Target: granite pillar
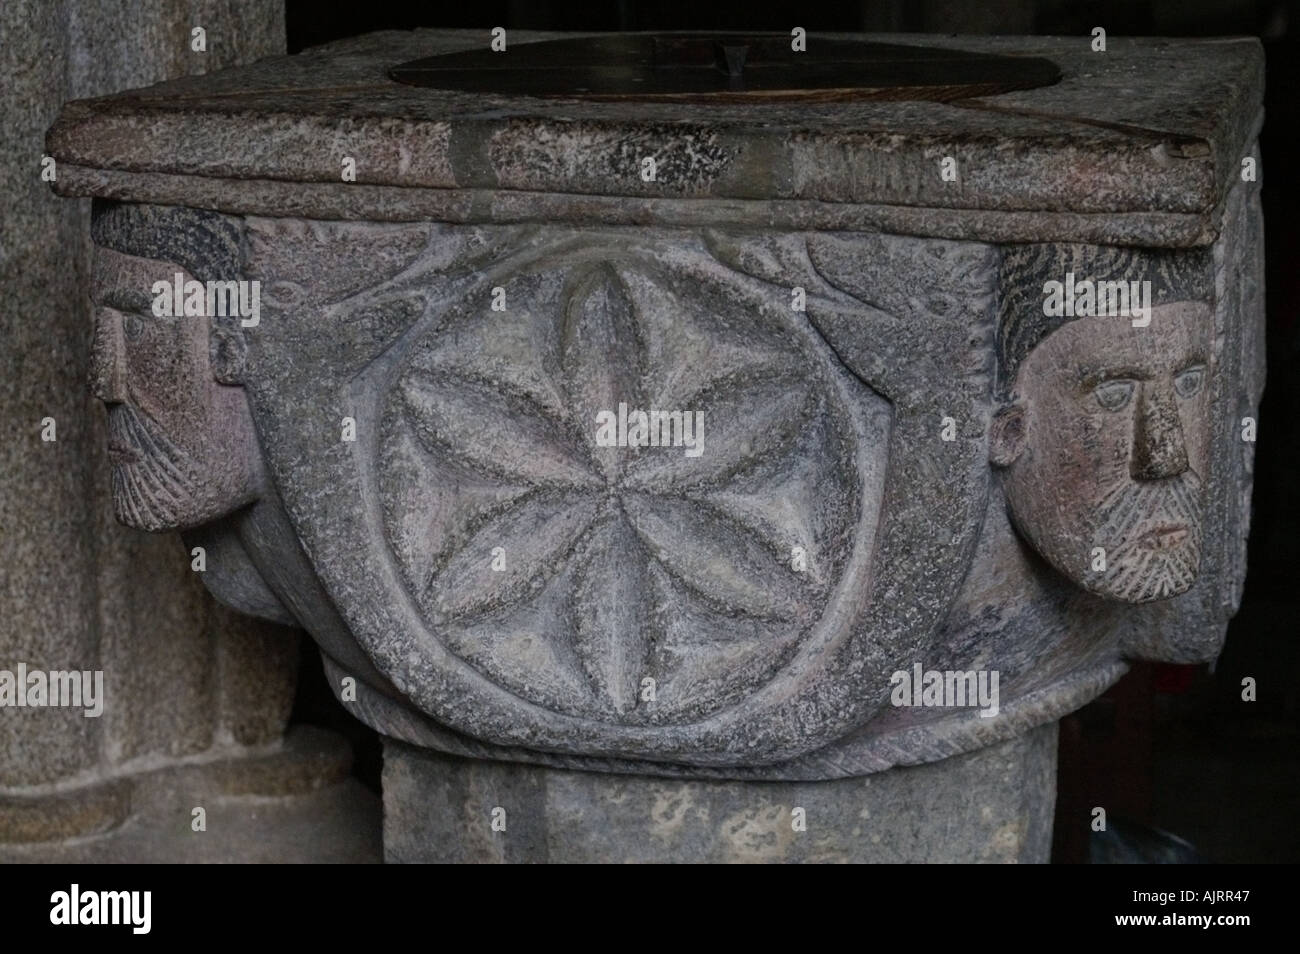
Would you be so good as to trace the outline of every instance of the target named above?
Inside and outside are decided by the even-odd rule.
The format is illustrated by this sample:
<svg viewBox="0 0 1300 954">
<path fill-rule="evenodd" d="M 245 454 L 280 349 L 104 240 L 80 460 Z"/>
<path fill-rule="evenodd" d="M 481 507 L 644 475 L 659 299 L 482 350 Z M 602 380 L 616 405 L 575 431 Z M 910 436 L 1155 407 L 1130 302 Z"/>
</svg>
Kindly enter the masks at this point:
<svg viewBox="0 0 1300 954">
<path fill-rule="evenodd" d="M 88 719 L 80 707 L 6 707 L 0 711 L 0 857 L 67 857 L 59 842 L 102 834 L 98 857 L 135 858 L 138 840 L 117 837 L 141 821 L 169 766 L 205 764 L 208 778 L 239 778 L 248 758 L 277 760 L 295 690 L 298 630 L 233 614 L 209 597 L 179 536 L 146 536 L 126 530 L 113 520 L 104 413 L 88 389 L 91 349 L 89 201 L 61 202 L 48 191 L 62 172 L 44 160 L 43 135 L 64 102 L 247 63 L 285 49 L 283 5 L 263 0 L 195 0 L 181 3 L 13 2 L 0 10 L 0 71 L 7 77 L 0 185 L 7 196 L 5 230 L 0 249 L 0 305 L 5 346 L 0 351 L 0 404 L 13 432 L 0 454 L 0 613 L 0 669 L 101 671 L 104 683 L 102 715 Z M 335 778 L 348 763 L 347 751 L 316 736 L 299 740 L 328 758 L 321 779 Z M 155 858 L 184 859 L 194 846 L 156 833 Z M 227 830 L 226 850 L 237 858 L 242 842 Z M 203 802 L 204 784 L 185 796 L 188 807 Z M 227 816 L 235 832 L 246 805 Z"/>
</svg>

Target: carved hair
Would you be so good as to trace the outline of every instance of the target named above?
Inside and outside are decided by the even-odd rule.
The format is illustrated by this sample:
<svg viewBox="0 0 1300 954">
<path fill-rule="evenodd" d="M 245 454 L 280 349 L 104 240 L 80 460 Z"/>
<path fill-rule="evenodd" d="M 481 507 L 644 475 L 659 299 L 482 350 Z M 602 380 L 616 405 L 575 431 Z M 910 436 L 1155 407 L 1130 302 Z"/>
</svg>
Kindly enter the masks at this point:
<svg viewBox="0 0 1300 954">
<path fill-rule="evenodd" d="M 181 265 L 199 282 L 241 280 L 243 270 L 242 229 L 237 219 L 211 211 L 178 207 L 145 205 L 95 199 L 92 206 L 91 235 L 96 244 L 123 254 Z M 210 318 L 210 352 L 214 376 L 223 383 L 238 384 L 242 375 L 246 346 L 237 315 Z"/>
<path fill-rule="evenodd" d="M 1071 271 L 1076 281 L 1150 281 L 1152 307 L 1177 301 L 1211 301 L 1213 286 L 1211 255 L 1206 251 L 1159 251 L 1077 244 L 1037 244 L 1012 246 L 1004 250 L 999 278 L 1000 298 L 998 334 L 999 389 L 1004 398 L 1010 395 L 1020 363 L 1045 337 L 1076 317 L 1044 315 L 1044 284 L 1049 281 L 1064 282 Z"/>
</svg>

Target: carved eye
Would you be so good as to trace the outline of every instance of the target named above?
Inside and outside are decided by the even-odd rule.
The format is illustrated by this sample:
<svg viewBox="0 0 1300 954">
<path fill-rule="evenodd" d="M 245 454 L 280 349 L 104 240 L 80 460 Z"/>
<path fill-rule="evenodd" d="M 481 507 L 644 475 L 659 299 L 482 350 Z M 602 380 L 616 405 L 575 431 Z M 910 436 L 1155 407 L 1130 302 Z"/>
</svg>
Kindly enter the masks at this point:
<svg viewBox="0 0 1300 954">
<path fill-rule="evenodd" d="M 1199 365 L 1187 368 L 1175 376 L 1174 381 L 1175 388 L 1180 397 L 1189 398 L 1201 391 L 1205 368 Z"/>
<path fill-rule="evenodd" d="M 125 339 L 132 342 L 138 341 L 143 335 L 145 328 L 143 319 L 137 315 L 130 313 L 125 313 L 122 317 L 122 326 Z"/>
<path fill-rule="evenodd" d="M 1109 411 L 1118 411 L 1125 407 L 1131 399 L 1136 387 L 1136 382 L 1129 380 L 1118 379 L 1103 382 L 1094 389 L 1094 393 L 1101 407 Z"/>
</svg>

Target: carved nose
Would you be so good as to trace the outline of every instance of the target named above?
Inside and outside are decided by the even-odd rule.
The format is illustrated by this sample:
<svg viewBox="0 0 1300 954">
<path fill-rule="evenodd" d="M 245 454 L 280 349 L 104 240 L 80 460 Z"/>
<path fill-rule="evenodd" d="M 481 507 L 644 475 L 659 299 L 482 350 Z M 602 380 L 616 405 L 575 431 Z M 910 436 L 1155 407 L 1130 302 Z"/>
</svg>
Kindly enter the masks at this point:
<svg viewBox="0 0 1300 954">
<path fill-rule="evenodd" d="M 125 402 L 125 389 L 126 369 L 121 324 L 115 312 L 104 308 L 95 308 L 94 313 L 94 332 L 90 372 L 92 393 L 102 401 L 108 404 Z"/>
<path fill-rule="evenodd" d="M 1180 418 L 1171 387 L 1156 381 L 1145 381 L 1140 386 L 1139 402 L 1135 422 L 1134 445 L 1131 460 L 1131 475 L 1138 480 L 1156 480 L 1176 476 L 1189 468 Z"/>
</svg>

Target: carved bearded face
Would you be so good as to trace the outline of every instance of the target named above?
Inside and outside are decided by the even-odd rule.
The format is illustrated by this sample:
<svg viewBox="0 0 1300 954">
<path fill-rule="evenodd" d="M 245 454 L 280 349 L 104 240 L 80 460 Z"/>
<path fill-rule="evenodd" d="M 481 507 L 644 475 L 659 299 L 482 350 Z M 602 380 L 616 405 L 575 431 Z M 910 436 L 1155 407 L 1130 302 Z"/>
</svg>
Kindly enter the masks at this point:
<svg viewBox="0 0 1300 954">
<path fill-rule="evenodd" d="M 156 317 L 152 309 L 154 283 L 181 273 L 185 282 L 193 277 L 178 265 L 126 255 L 96 246 L 93 267 L 94 343 L 92 357 L 92 390 L 106 404 L 115 517 L 127 526 L 150 531 L 192 528 L 228 514 L 256 498 L 257 468 L 252 424 L 243 388 L 218 382 L 222 369 L 213 367 L 209 319 L 202 317 Z"/>
<path fill-rule="evenodd" d="M 992 461 L 1004 467 L 1004 486 L 1014 525 L 1044 558 L 1068 578 L 1103 597 L 1138 603 L 1173 597 L 1191 588 L 1200 564 L 1209 436 L 1208 409 L 1211 313 L 1208 304 L 1177 302 L 1153 307 L 1149 327 L 1135 327 L 1124 316 L 1073 320 L 1045 337 L 1020 364 L 1014 386 L 1015 401 L 995 418 L 991 444 Z"/>
</svg>

